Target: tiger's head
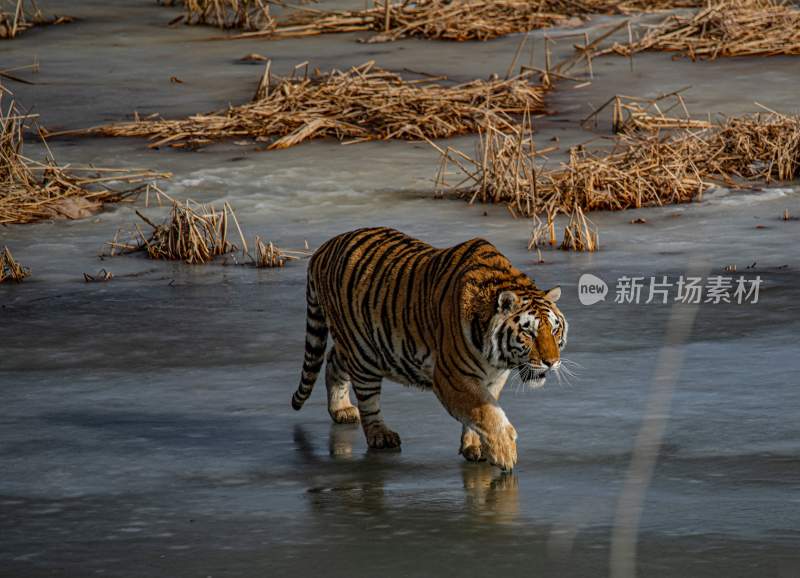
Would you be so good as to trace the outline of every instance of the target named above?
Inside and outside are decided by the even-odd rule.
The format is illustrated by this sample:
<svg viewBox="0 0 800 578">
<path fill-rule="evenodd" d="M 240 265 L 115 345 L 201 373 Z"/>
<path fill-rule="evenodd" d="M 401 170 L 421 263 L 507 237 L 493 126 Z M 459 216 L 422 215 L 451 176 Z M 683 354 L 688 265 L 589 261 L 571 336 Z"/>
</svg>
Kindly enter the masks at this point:
<svg viewBox="0 0 800 578">
<path fill-rule="evenodd" d="M 533 387 L 542 387 L 549 370 L 557 371 L 561 366 L 560 352 L 566 346 L 568 325 L 564 316 L 555 304 L 561 295 L 559 286 L 545 292 L 537 289 L 527 289 L 523 291 L 505 290 L 497 294 L 495 309 L 490 325 L 485 354 L 492 365 L 501 369 L 517 369 L 524 383 Z"/>
</svg>

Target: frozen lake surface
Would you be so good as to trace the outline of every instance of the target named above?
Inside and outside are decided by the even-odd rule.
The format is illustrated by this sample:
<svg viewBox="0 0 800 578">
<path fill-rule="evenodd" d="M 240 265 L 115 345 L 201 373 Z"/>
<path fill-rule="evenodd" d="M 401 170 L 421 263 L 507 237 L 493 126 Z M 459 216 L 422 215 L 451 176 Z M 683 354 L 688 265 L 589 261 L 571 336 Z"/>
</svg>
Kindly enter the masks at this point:
<svg viewBox="0 0 800 578">
<path fill-rule="evenodd" d="M 467 464 L 457 455 L 460 427 L 430 394 L 386 383 L 382 401 L 387 421 L 403 438 L 402 453 L 368 453 L 360 428 L 330 424 L 321 382 L 300 414 L 289 408 L 303 356 L 305 262 L 274 270 L 153 262 L 134 255 L 99 261 L 97 254 L 118 228 L 134 223 L 133 205 L 121 204 L 91 219 L 1 228 L 0 238 L 35 274 L 23 284 L 0 288 L 0 576 L 414 576 L 418 575 L 599 576 L 608 574 L 616 510 L 646 407 L 672 306 L 614 304 L 613 284 L 620 276 L 703 275 L 760 275 L 763 281 L 758 304 L 702 304 L 681 353 L 664 439 L 639 522 L 637 565 L 640 576 L 798 576 L 800 572 L 800 437 L 798 221 L 781 221 L 784 209 L 800 216 L 800 196 L 795 188 L 709 194 L 702 203 L 595 216 L 603 251 L 592 255 L 545 251 L 542 265 L 526 249 L 529 223 L 511 218 L 505 209 L 429 198 L 438 158 L 422 143 L 371 143 L 346 147 L 326 140 L 270 153 L 228 143 L 193 153 L 146 149 L 144 140 L 68 139 L 51 143 L 59 161 L 166 169 L 176 176 L 165 188 L 177 198 L 231 202 L 250 237 L 258 234 L 286 247 L 316 246 L 336 233 L 360 226 L 389 225 L 442 247 L 480 235 L 490 240 L 542 287 L 563 286 L 562 310 L 572 325 L 565 357 L 580 365 L 573 379 L 530 392 L 510 384 L 500 401 L 519 432 L 520 463 L 511 476 L 483 464 Z M 35 31 L 0 46 L 4 67 L 41 62 L 35 86 L 12 85 L 18 99 L 52 128 L 74 128 L 127 117 L 133 110 L 178 117 L 250 98 L 261 68 L 234 63 L 250 51 L 269 55 L 280 72 L 306 59 L 323 69 L 376 59 L 381 67 L 423 69 L 463 80 L 506 70 L 520 37 L 473 45 L 407 41 L 384 45 L 359 44 L 351 34 L 278 42 L 202 42 L 214 29 L 163 26 L 173 13 L 146 2 L 52 2 L 60 12 L 84 17 L 78 23 Z M 575 123 L 614 93 L 651 95 L 691 85 L 686 94 L 691 109 L 733 114 L 757 110 L 753 100 L 785 112 L 796 111 L 800 60 L 779 58 L 693 63 L 655 54 L 627 59 L 598 60 L 593 85 L 577 90 L 565 85 L 547 100 L 558 115 L 541 120 L 542 143 L 556 135 L 563 145 L 590 139 Z M 610 299 L 587 308 L 578 302 L 577 280 L 588 271 L 612 284 Z M 85 284 L 81 275 L 104 267 L 115 273 L 110 284 Z"/>
</svg>

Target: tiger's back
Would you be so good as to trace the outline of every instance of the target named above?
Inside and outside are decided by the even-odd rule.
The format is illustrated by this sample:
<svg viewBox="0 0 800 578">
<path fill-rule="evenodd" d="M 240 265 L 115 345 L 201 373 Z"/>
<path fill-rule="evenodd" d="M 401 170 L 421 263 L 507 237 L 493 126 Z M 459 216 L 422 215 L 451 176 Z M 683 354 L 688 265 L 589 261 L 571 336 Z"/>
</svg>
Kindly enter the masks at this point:
<svg viewBox="0 0 800 578">
<path fill-rule="evenodd" d="M 309 265 L 309 280 L 314 286 L 334 341 L 349 358 L 348 368 L 352 377 L 359 381 L 367 381 L 381 376 L 390 377 L 409 385 L 431 386 L 430 376 L 420 369 L 430 363 L 433 350 L 432 321 L 425 313 L 425 304 L 432 297 L 431 262 L 440 251 L 423 242 L 391 229 L 377 228 L 357 230 L 331 239 L 316 252 Z"/>
</svg>

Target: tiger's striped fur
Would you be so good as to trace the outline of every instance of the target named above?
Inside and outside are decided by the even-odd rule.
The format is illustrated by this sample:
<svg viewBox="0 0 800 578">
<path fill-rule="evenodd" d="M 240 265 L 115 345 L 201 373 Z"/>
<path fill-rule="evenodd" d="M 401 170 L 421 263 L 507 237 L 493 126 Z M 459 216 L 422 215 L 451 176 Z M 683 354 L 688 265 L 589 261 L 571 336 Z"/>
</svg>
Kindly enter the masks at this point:
<svg viewBox="0 0 800 578">
<path fill-rule="evenodd" d="M 565 346 L 568 325 L 555 303 L 561 290 L 541 291 L 489 242 L 477 238 L 446 249 L 437 249 L 391 228 L 374 228 L 354 230 L 330 239 L 315 252 L 308 267 L 305 358 L 300 383 L 291 404 L 298 411 L 310 394 L 322 365 L 329 331 L 334 343 L 327 357 L 326 376 L 329 414 L 338 423 L 361 421 L 370 448 L 400 447 L 400 437 L 383 422 L 379 403 L 382 378 L 432 390 L 450 414 L 463 424 L 461 452 L 468 460 L 486 459 L 504 469 L 511 469 L 517 461 L 516 433 L 497 401 L 511 369 L 522 368 L 540 386 L 547 371 L 560 365 L 560 350 Z M 352 385 L 359 409 L 351 405 L 349 394 Z"/>
</svg>

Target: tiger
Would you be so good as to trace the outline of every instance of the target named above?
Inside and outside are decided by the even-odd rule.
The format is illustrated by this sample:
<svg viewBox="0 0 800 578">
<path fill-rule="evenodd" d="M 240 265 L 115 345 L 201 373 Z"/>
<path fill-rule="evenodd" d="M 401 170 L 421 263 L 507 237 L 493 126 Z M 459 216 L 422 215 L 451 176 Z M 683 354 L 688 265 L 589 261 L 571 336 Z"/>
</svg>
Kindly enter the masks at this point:
<svg viewBox="0 0 800 578">
<path fill-rule="evenodd" d="M 567 341 L 568 323 L 556 304 L 562 292 L 559 287 L 542 291 L 489 242 L 478 237 L 449 248 L 437 248 L 394 229 L 381 227 L 356 229 L 333 237 L 320 246 L 310 258 L 307 271 L 305 352 L 299 386 L 292 397 L 292 407 L 299 411 L 311 393 L 324 362 L 329 331 L 333 340 L 325 366 L 328 411 L 334 423 L 361 423 L 369 449 L 400 449 L 401 438 L 385 424 L 379 403 L 383 379 L 432 391 L 450 415 L 463 424 L 459 453 L 468 461 L 486 461 L 508 472 L 517 464 L 517 433 L 497 400 L 511 372 L 517 369 L 524 380 L 535 387 L 543 386 L 548 373 L 557 371 L 561 364 L 560 354 Z M 350 400 L 351 386 L 357 401 L 357 408 Z"/>
</svg>

